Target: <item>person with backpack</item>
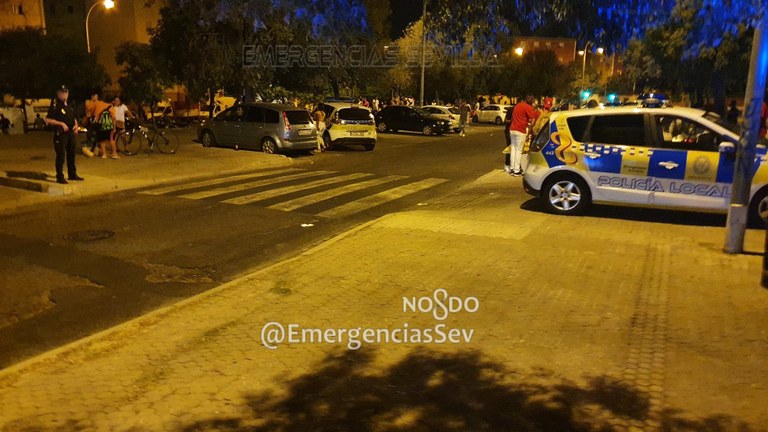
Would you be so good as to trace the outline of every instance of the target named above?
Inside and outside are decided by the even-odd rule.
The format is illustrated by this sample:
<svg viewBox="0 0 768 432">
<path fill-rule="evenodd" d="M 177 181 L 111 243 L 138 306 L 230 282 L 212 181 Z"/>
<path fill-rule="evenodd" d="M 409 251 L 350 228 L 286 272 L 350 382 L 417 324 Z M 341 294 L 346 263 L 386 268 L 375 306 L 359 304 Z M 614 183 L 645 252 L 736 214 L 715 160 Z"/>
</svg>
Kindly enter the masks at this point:
<svg viewBox="0 0 768 432">
<path fill-rule="evenodd" d="M 111 104 L 107 104 L 100 111 L 96 110 L 96 119 L 94 126 L 96 129 L 96 140 L 98 143 L 100 149 L 101 159 L 107 159 L 106 147 L 107 141 L 110 145 L 112 159 L 119 159 L 120 157 L 117 152 L 117 147 L 116 142 L 113 138 L 113 134 L 115 127 L 115 108 Z"/>
</svg>

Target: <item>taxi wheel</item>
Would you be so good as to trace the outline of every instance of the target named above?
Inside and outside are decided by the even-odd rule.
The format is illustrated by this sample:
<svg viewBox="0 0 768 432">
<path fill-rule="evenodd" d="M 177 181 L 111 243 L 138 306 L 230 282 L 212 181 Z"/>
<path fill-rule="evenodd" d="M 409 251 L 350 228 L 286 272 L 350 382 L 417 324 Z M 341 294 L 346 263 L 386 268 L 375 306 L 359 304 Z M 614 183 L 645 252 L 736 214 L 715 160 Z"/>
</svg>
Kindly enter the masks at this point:
<svg viewBox="0 0 768 432">
<path fill-rule="evenodd" d="M 570 215 L 578 214 L 585 210 L 589 205 L 591 201 L 591 197 L 589 189 L 583 180 L 575 178 L 570 177 L 562 177 L 547 181 L 546 185 L 544 189 L 545 194 L 543 195 L 544 201 L 550 211 L 557 214 Z"/>
<path fill-rule="evenodd" d="M 496 117 L 495 122 L 496 125 L 500 125 L 502 122 L 502 121 L 501 117 Z"/>
</svg>

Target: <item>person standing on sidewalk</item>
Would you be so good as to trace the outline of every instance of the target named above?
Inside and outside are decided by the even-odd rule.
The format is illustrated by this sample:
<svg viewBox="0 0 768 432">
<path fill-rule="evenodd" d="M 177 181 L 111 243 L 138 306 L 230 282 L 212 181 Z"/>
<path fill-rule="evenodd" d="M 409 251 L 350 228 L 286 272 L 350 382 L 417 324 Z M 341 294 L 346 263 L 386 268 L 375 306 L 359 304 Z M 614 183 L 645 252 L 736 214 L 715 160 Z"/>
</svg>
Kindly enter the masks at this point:
<svg viewBox="0 0 768 432">
<path fill-rule="evenodd" d="M 514 176 L 519 177 L 523 175 L 522 167 L 521 165 L 523 148 L 527 135 L 529 124 L 537 119 L 539 113 L 533 109 L 534 96 L 527 95 L 524 102 L 519 103 L 513 108 L 512 120 L 509 127 L 510 141 L 510 157 L 511 169 L 510 174 Z"/>
<path fill-rule="evenodd" d="M 65 158 L 67 163 L 68 180 L 81 181 L 85 179 L 77 175 L 75 160 L 76 152 L 76 147 L 75 134 L 78 127 L 74 109 L 68 103 L 68 98 L 69 92 L 67 86 L 61 86 L 57 91 L 57 98 L 53 100 L 45 119 L 45 124 L 54 128 L 54 137 L 53 141 L 56 158 L 55 163 L 57 183 L 64 184 L 68 183 L 63 174 L 63 169 Z"/>
<path fill-rule="evenodd" d="M 460 102 L 460 109 L 459 107 L 460 113 L 459 125 L 460 131 L 460 136 L 463 137 L 465 136 L 465 131 L 466 125 L 468 121 L 470 108 L 466 101 L 462 100 Z"/>
</svg>

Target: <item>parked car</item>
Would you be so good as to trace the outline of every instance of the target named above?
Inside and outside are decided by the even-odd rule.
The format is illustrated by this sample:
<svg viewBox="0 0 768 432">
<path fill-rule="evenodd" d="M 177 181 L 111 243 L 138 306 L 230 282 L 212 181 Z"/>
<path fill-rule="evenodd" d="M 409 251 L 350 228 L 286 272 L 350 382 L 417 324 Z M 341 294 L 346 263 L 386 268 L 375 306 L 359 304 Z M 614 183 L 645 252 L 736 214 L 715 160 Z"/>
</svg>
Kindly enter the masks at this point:
<svg viewBox="0 0 768 432">
<path fill-rule="evenodd" d="M 217 146 L 261 150 L 267 153 L 279 153 L 291 150 L 308 150 L 317 148 L 317 131 L 308 111 L 289 105 L 265 103 L 248 104 L 236 105 L 223 111 L 212 119 L 203 121 L 198 128 L 198 137 L 205 147 Z"/>
<path fill-rule="evenodd" d="M 367 151 L 374 150 L 377 140 L 377 134 L 374 116 L 369 108 L 352 103 L 340 102 L 324 102 L 318 106 L 326 115 L 326 127 L 322 137 L 328 150 L 337 145 L 360 145 Z"/>
<path fill-rule="evenodd" d="M 506 115 L 506 111 L 514 107 L 511 105 L 489 104 L 480 109 L 475 111 L 472 120 L 477 123 L 488 123 L 503 124 Z"/>
<path fill-rule="evenodd" d="M 579 213 L 593 203 L 655 207 L 701 211 L 726 212 L 729 206 L 739 137 L 734 126 L 713 113 L 690 108 L 655 108 L 618 107 L 614 108 L 553 112 L 546 127 L 532 140 L 523 186 L 525 190 L 536 197 L 553 213 L 566 215 Z M 755 223 L 768 208 L 768 166 L 765 146 L 758 145 L 755 172 L 750 193 L 749 216 Z"/>
<path fill-rule="evenodd" d="M 428 105 L 421 108 L 427 111 L 432 115 L 441 118 L 450 122 L 451 129 L 455 132 L 460 132 L 459 122 L 460 116 L 460 112 L 458 108 L 438 105 Z"/>
<path fill-rule="evenodd" d="M 384 108 L 375 115 L 375 119 L 378 132 L 384 132 L 391 131 L 396 132 L 400 130 L 415 131 L 422 132 L 424 135 L 443 134 L 450 130 L 450 122 L 433 115 L 423 109 L 405 106 L 392 105 Z"/>
</svg>

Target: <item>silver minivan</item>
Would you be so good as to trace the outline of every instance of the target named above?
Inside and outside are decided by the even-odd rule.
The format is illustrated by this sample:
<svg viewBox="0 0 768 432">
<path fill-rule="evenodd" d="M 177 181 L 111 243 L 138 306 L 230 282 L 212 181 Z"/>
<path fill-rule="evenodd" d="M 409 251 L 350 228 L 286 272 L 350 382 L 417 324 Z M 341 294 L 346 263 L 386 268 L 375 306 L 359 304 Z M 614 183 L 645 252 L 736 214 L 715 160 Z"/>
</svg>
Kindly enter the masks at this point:
<svg viewBox="0 0 768 432">
<path fill-rule="evenodd" d="M 295 150 L 309 150 L 317 148 L 317 131 L 308 111 L 290 105 L 266 103 L 237 104 L 220 113 L 214 118 L 203 121 L 198 128 L 198 137 L 205 147 L 216 146 L 260 150 L 272 154 Z"/>
</svg>

